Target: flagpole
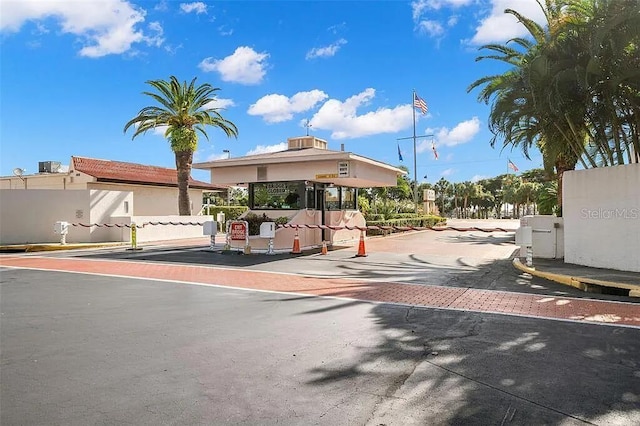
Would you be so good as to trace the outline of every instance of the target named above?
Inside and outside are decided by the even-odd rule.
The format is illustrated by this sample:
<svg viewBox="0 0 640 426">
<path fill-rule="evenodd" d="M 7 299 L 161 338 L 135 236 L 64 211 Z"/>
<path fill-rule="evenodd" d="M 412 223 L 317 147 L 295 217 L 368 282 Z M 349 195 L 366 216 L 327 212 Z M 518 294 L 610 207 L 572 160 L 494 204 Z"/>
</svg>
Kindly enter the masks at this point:
<svg viewBox="0 0 640 426">
<path fill-rule="evenodd" d="M 417 181 L 417 170 L 416 147 L 416 125 L 415 110 L 415 106 L 416 94 L 414 89 L 411 103 L 413 114 L 413 143 L 414 165 L 414 194 L 413 194 L 415 209 L 416 216 L 418 212 Z"/>
</svg>

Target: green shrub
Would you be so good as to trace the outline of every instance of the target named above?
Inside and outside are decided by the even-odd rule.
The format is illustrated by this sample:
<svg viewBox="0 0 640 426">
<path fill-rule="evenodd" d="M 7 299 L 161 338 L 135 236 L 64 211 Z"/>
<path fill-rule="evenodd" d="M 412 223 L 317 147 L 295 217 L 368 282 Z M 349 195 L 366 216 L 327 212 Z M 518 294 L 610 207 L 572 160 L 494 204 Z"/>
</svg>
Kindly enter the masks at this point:
<svg viewBox="0 0 640 426">
<path fill-rule="evenodd" d="M 391 219 L 375 221 L 367 221 L 367 226 L 387 226 L 410 227 L 432 227 L 441 224 L 446 223 L 446 219 L 441 217 L 432 215 L 420 216 L 415 216 L 415 213 L 412 217 L 406 218 Z M 367 235 L 384 235 L 396 232 L 404 232 L 400 230 L 393 230 L 387 231 L 371 229 L 367 229 Z"/>
<path fill-rule="evenodd" d="M 262 223 L 267 222 L 275 222 L 277 226 L 279 224 L 285 224 L 289 222 L 289 218 L 285 216 L 274 219 L 269 217 L 264 213 L 262 215 L 258 215 L 254 213 L 248 213 L 241 219 L 248 222 L 249 235 L 260 235 L 260 227 Z"/>
<path fill-rule="evenodd" d="M 215 221 L 217 219 L 217 215 L 220 211 L 225 214 L 225 221 L 230 220 L 236 220 L 244 213 L 248 210 L 248 206 L 210 206 L 206 214 L 214 216 L 213 217 Z M 225 224 L 222 224 L 224 228 Z"/>
<path fill-rule="evenodd" d="M 378 214 L 370 213 L 367 215 L 365 215 L 365 218 L 367 222 L 370 221 L 382 221 L 385 219 L 383 214 Z"/>
</svg>

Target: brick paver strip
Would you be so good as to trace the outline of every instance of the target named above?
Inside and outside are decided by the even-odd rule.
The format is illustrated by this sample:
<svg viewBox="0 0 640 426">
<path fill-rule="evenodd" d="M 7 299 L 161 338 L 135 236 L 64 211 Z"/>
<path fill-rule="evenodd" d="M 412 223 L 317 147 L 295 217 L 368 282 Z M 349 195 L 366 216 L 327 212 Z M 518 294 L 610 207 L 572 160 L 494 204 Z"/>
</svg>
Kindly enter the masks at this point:
<svg viewBox="0 0 640 426">
<path fill-rule="evenodd" d="M 202 266 L 163 264 L 142 262 L 75 259 L 71 258 L 27 257 L 0 257 L 0 266 L 26 268 L 164 280 L 271 291 L 335 297 L 367 301 L 491 313 L 506 314 L 631 326 L 640 328 L 640 304 L 559 297 L 477 289 L 385 282 L 360 281 L 351 279 L 306 277 L 307 276 Z"/>
</svg>

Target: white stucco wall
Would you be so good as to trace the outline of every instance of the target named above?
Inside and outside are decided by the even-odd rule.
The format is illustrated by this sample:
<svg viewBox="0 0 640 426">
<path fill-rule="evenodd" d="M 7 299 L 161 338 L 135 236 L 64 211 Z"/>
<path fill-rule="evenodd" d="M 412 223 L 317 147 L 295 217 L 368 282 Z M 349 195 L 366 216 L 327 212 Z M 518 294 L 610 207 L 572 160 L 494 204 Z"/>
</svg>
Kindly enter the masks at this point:
<svg viewBox="0 0 640 426">
<path fill-rule="evenodd" d="M 563 209 L 565 240 L 565 262 L 595 267 L 610 268 L 619 270 L 640 272 L 640 164 L 618 166 L 566 172 L 563 181 Z"/>
<path fill-rule="evenodd" d="M 50 190 L 43 189 L 21 190 L 0 190 L 0 245 L 21 244 L 54 243 L 60 241 L 60 236 L 52 231 L 56 221 L 65 221 L 71 223 L 109 223 L 109 215 L 114 214 L 124 214 L 124 205 L 125 201 L 133 205 L 132 193 L 82 190 L 72 190 L 62 191 L 54 189 Z M 107 228 L 70 226 L 66 240 L 70 243 L 79 242 L 119 241 L 114 235 L 114 231 Z"/>
<path fill-rule="evenodd" d="M 178 215 L 178 188 L 174 187 L 157 187 L 145 185 L 140 185 L 101 183 L 94 182 L 88 184 L 88 188 L 93 189 L 99 189 L 115 191 L 132 191 L 136 202 L 132 214 L 140 216 Z M 203 205 L 203 191 L 198 189 L 190 189 L 189 194 L 192 207 L 192 214 L 197 215 L 200 211 Z"/>
<path fill-rule="evenodd" d="M 119 217 L 115 216 L 111 218 L 112 223 L 127 224 L 136 223 L 136 238 L 138 243 L 144 242 L 170 240 L 196 238 L 203 237 L 203 223 L 207 221 L 214 221 L 213 216 L 202 215 L 200 216 L 185 216 L 173 215 L 171 216 L 135 216 L 131 217 L 127 216 Z M 131 242 L 131 228 L 118 228 L 119 237 L 117 241 Z"/>
</svg>

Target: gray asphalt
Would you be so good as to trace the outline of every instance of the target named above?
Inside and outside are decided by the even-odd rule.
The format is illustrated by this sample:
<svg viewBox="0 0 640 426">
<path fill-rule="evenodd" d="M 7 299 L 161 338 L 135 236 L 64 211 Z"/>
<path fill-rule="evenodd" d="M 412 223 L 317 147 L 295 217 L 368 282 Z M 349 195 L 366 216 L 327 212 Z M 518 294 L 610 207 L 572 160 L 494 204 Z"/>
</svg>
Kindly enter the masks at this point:
<svg viewBox="0 0 640 426">
<path fill-rule="evenodd" d="M 75 274 L 3 269 L 0 275 L 1 317 L 0 423 L 7 425 L 177 424 L 306 425 L 441 425 L 571 424 L 640 425 L 640 329 L 498 315 L 427 309 L 152 281 Z M 458 283 L 475 281 L 478 275 L 458 274 Z M 482 285 L 501 285 L 487 278 Z"/>
</svg>

